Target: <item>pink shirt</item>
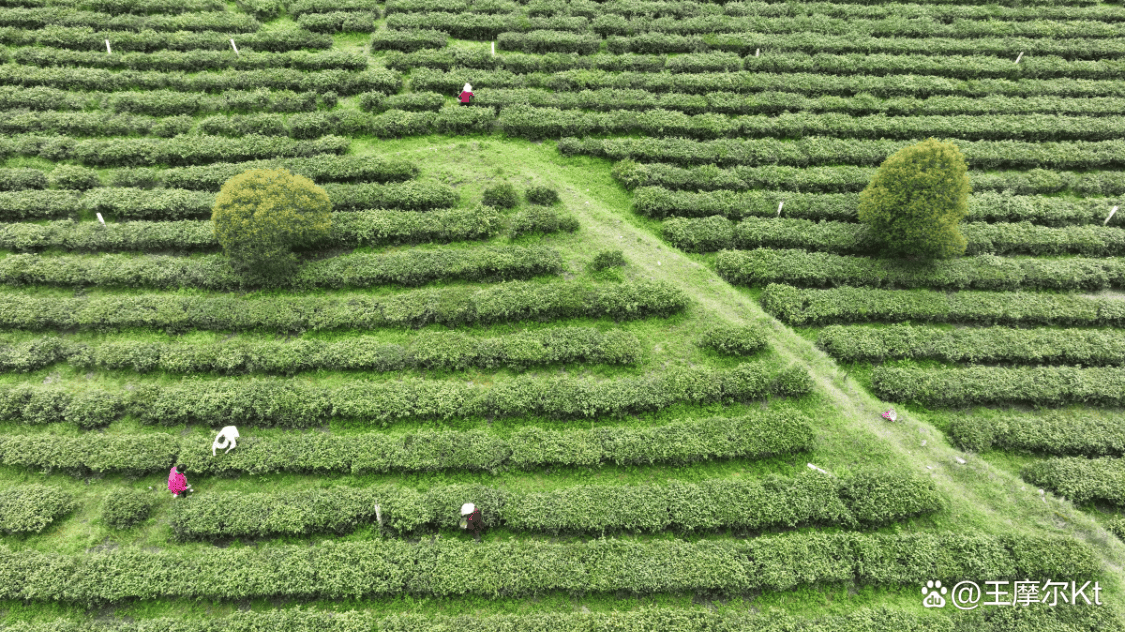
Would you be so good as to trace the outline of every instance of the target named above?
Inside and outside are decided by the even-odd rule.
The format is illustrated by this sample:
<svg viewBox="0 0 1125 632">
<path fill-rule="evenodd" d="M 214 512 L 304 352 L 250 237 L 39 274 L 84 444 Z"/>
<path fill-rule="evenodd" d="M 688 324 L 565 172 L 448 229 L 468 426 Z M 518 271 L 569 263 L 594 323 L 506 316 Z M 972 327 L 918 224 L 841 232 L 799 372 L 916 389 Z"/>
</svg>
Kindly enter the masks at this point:
<svg viewBox="0 0 1125 632">
<path fill-rule="evenodd" d="M 176 468 L 172 467 L 168 480 L 168 488 L 171 493 L 176 494 L 182 494 L 187 488 L 186 477 L 181 473 L 177 472 Z"/>
</svg>

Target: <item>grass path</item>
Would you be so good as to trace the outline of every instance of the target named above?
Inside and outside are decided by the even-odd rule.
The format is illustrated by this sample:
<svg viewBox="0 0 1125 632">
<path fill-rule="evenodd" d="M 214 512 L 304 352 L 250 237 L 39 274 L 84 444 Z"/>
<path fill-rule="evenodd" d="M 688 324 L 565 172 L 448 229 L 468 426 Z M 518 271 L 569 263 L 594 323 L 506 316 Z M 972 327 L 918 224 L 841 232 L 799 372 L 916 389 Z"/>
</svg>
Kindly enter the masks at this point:
<svg viewBox="0 0 1125 632">
<path fill-rule="evenodd" d="M 757 323 L 772 330 L 771 343 L 778 355 L 808 365 L 819 387 L 846 422 L 843 426 L 860 434 L 872 434 L 920 472 L 929 474 L 952 503 L 945 523 L 958 530 L 978 529 L 996 533 L 1069 534 L 1086 542 L 1100 554 L 1108 571 L 1103 592 L 1106 601 L 1121 609 L 1125 604 L 1125 545 L 1070 503 L 1048 494 L 1044 496 L 1016 476 L 950 445 L 943 434 L 920 414 L 900 413 L 898 423 L 891 424 L 880 417 L 887 406 L 868 393 L 813 343 L 764 313 L 748 292 L 725 283 L 698 259 L 670 247 L 653 230 L 658 224 L 631 213 L 629 195 L 610 175 L 610 161 L 585 157 L 561 157 L 552 145 L 492 138 L 475 140 L 434 137 L 364 145 L 357 142 L 359 153 L 409 153 L 420 161 L 424 174 L 448 178 L 452 174 L 488 174 L 474 181 L 459 181 L 466 202 L 478 200 L 481 190 L 493 181 L 508 180 L 520 188 L 536 182 L 557 186 L 565 204 L 582 222 L 583 258 L 588 259 L 601 249 L 621 248 L 629 263 L 627 276 L 665 279 L 677 284 L 697 302 L 700 308 L 735 323 Z"/>
</svg>

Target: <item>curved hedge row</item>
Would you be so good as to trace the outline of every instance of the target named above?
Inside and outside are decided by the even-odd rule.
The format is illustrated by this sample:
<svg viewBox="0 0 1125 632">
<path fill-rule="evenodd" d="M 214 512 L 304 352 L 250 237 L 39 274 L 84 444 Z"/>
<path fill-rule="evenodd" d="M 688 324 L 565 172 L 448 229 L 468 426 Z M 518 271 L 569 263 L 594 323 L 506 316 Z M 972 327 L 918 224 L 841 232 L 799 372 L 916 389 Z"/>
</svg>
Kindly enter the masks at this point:
<svg viewBox="0 0 1125 632">
<path fill-rule="evenodd" d="M 639 342 L 634 334 L 616 329 L 601 332 L 592 328 L 562 327 L 535 331 L 525 331 L 492 338 L 476 338 L 457 332 L 421 332 L 404 344 L 387 343 L 371 337 L 351 337 L 344 341 L 298 340 L 291 341 L 245 340 L 208 344 L 128 341 L 70 342 L 55 336 L 0 346 L 0 366 L 6 371 L 30 371 L 58 362 L 68 362 L 76 367 L 147 372 L 157 370 L 170 373 L 203 373 L 216 372 L 224 374 L 263 373 L 290 375 L 300 372 L 322 370 L 392 371 L 410 369 L 462 370 L 470 367 L 523 369 L 537 365 L 578 362 L 633 365 L 640 361 Z"/>
<path fill-rule="evenodd" d="M 294 68 L 306 71 L 337 70 L 365 70 L 368 66 L 368 59 L 361 54 L 332 50 L 311 52 L 302 50 L 273 53 L 256 53 L 241 46 L 238 55 L 232 56 L 229 51 L 210 50 L 135 52 L 108 55 L 103 52 L 41 47 L 19 47 L 1 54 L 0 59 L 30 66 L 77 66 L 136 71 L 193 72 L 208 70 L 235 69 L 244 70 L 278 68 Z"/>
<path fill-rule="evenodd" d="M 271 283 L 271 287 L 287 287 L 295 289 L 375 287 L 390 284 L 413 286 L 450 280 L 492 282 L 560 274 L 564 269 L 561 253 L 553 249 L 537 246 L 481 246 L 476 248 L 432 250 L 411 249 L 384 254 L 358 253 L 305 262 L 292 276 Z M 219 291 L 258 286 L 233 269 L 224 255 L 203 255 L 195 256 L 99 254 L 95 255 L 64 255 L 12 254 L 0 259 L 0 284 L 16 285 L 87 286 L 168 289 L 191 288 Z"/>
<path fill-rule="evenodd" d="M 783 140 L 765 138 L 752 140 L 726 139 L 699 141 L 677 138 L 566 138 L 559 139 L 558 150 L 565 155 L 587 154 L 618 160 L 629 159 L 639 162 L 662 162 L 683 165 L 753 166 L 772 165 L 801 166 L 841 165 L 878 166 L 891 155 L 915 141 L 903 141 L 817 137 Z M 1054 143 L 1015 141 L 971 141 L 947 139 L 957 145 L 969 165 L 979 169 L 1012 168 L 1088 168 L 1119 165 L 1119 161 L 1125 161 L 1125 142 L 1118 140 L 1088 142 L 1082 141 Z M 484 91 L 479 100 L 485 102 L 489 93 Z"/>
<path fill-rule="evenodd" d="M 237 451 L 211 456 L 212 437 L 175 437 L 164 433 L 124 434 L 88 433 L 80 437 L 51 434 L 20 435 L 9 433 L 0 436 L 0 463 L 10 466 L 88 472 L 116 472 L 129 473 L 164 472 L 178 461 L 194 472 L 210 475 L 288 473 L 315 474 L 335 473 L 360 474 L 446 470 L 479 470 L 530 469 L 547 466 L 584 467 L 610 463 L 644 465 L 657 463 L 686 464 L 705 460 L 738 458 L 755 459 L 806 452 L 813 448 L 815 434 L 811 419 L 799 410 L 776 406 L 741 417 L 685 420 L 649 428 L 605 426 L 557 431 L 524 426 L 505 439 L 490 431 L 443 431 L 421 430 L 402 434 L 385 432 L 339 434 L 285 431 L 280 437 L 258 432 L 240 439 Z"/>
<path fill-rule="evenodd" d="M 32 45 L 88 51 L 104 48 L 104 39 L 110 39 L 114 52 L 157 52 L 163 50 L 191 51 L 198 50 L 230 50 L 230 34 L 224 31 L 197 32 L 115 31 L 96 30 L 90 27 L 73 27 L 49 26 L 38 30 L 0 29 L 0 43 L 11 46 L 28 46 Z M 235 40 L 238 44 L 252 51 L 280 52 L 303 49 L 328 49 L 332 47 L 332 36 L 298 29 L 269 29 L 251 33 L 240 34 Z"/>
<path fill-rule="evenodd" d="M 223 162 L 239 162 L 252 160 L 315 156 L 321 154 L 344 154 L 350 142 L 342 137 L 328 136 L 313 140 L 298 140 L 282 137 L 251 135 L 236 139 L 208 136 L 183 136 L 173 138 L 109 139 L 75 139 L 67 137 L 51 137 L 29 136 L 0 138 L 0 156 L 31 155 L 54 161 L 74 160 L 87 165 L 100 167 L 119 166 L 146 166 L 157 164 L 177 166 Z"/>
<path fill-rule="evenodd" d="M 389 30 L 383 29 L 375 31 L 372 38 L 371 45 L 372 51 L 387 50 L 410 52 L 426 49 L 437 49 L 444 48 L 447 44 L 450 35 L 446 32 L 427 28 L 423 29 L 401 30 Z"/>
<path fill-rule="evenodd" d="M 24 30 L 35 30 L 50 27 L 88 27 L 100 30 L 173 32 L 200 31 L 207 32 L 220 31 L 235 34 L 252 33 L 261 29 L 261 24 L 252 16 L 228 11 L 194 12 L 171 15 L 146 15 L 124 14 L 114 15 L 66 7 L 48 7 L 31 8 L 6 8 L 0 15 L 0 28 L 7 27 Z"/>
<path fill-rule="evenodd" d="M 633 210 L 645 216 L 657 219 L 674 216 L 707 218 L 719 215 L 735 220 L 753 217 L 778 218 L 779 203 L 785 202 L 781 215 L 809 220 L 840 222 L 857 222 L 858 193 L 831 194 L 803 193 L 791 191 L 739 191 L 723 190 L 696 192 L 673 190 L 660 187 L 640 186 L 634 191 Z M 987 191 L 970 195 L 966 222 L 1016 223 L 1023 222 L 1054 227 L 1104 225 L 1107 219 L 1115 226 L 1125 225 L 1125 217 L 1107 217 L 1117 200 L 1102 198 L 1080 199 L 1026 195 Z M 1033 178 L 1039 187 L 1058 173 L 1046 172 L 1031 172 L 1023 179 L 1029 183 Z M 996 239 L 1004 243 L 995 232 L 987 231 L 988 240 Z M 1001 227 L 996 231 L 1006 231 L 1010 229 Z"/>
<path fill-rule="evenodd" d="M 944 501 L 931 482 L 909 474 L 873 470 L 838 479 L 814 471 L 787 478 L 774 475 L 761 480 L 713 479 L 691 484 L 673 480 L 661 485 L 583 485 L 542 492 L 514 492 L 472 484 L 435 486 L 423 493 L 407 487 L 344 488 L 276 493 L 221 492 L 172 506 L 173 537 L 181 541 L 307 535 L 326 532 L 346 534 L 361 526 L 375 523 L 402 534 L 432 528 L 457 529 L 460 504 L 471 498 L 482 510 L 485 527 L 504 527 L 512 531 L 562 533 L 651 532 L 669 530 L 692 532 L 721 529 L 764 530 L 815 524 L 854 527 L 887 524 L 942 510 Z"/>
<path fill-rule="evenodd" d="M 1076 295 L 1025 293 L 1000 293 L 967 291 L 952 293 L 919 290 L 911 291 L 845 287 L 822 290 L 797 288 L 786 285 L 769 284 L 759 298 L 764 310 L 788 324 L 795 326 L 816 326 L 836 323 L 893 322 L 911 321 L 937 323 L 964 323 L 990 325 L 1033 326 L 1125 326 L 1125 303 L 1111 298 L 1093 298 Z"/>
<path fill-rule="evenodd" d="M 309 245 L 314 249 L 485 240 L 505 232 L 512 238 L 531 233 L 575 232 L 579 227 L 577 220 L 565 212 L 543 207 L 530 207 L 508 217 L 489 207 L 478 206 L 470 209 L 439 209 L 425 212 L 376 210 L 333 213 L 331 233 L 323 240 Z M 96 222 L 63 220 L 42 224 L 22 222 L 0 224 L 0 248 L 22 252 L 55 248 L 67 250 L 99 252 L 114 251 L 184 251 L 215 250 L 220 248 L 209 220 L 187 220 L 168 222 L 143 221 L 114 223 L 103 228 Z"/>
<path fill-rule="evenodd" d="M 110 603 L 135 599 L 176 599 L 235 600 L 255 598 L 341 599 L 410 594 L 436 596 L 516 596 L 555 590 L 576 594 L 625 591 L 635 594 L 708 591 L 734 594 L 755 590 L 790 590 L 796 587 L 854 582 L 861 585 L 918 585 L 934 578 L 952 585 L 962 578 L 1038 580 L 1061 577 L 1092 580 L 1100 571 L 1100 562 L 1088 546 L 1072 537 L 965 534 L 836 534 L 792 534 L 743 540 L 647 541 L 600 539 L 584 543 L 552 544 L 537 540 L 513 540 L 480 544 L 454 538 L 416 544 L 401 540 L 328 542 L 317 545 L 150 551 L 135 549 L 69 555 L 0 547 L 0 574 L 11 579 L 0 586 L 0 598 L 45 602 Z"/>
<path fill-rule="evenodd" d="M 374 11 L 335 11 L 323 13 L 303 13 L 297 17 L 297 23 L 300 28 L 315 32 L 327 33 L 346 32 L 372 32 L 377 29 L 375 22 L 379 17 L 378 10 Z"/>
<path fill-rule="evenodd" d="M 1021 477 L 1035 485 L 1040 485 L 1076 503 L 1084 503 L 1094 501 L 1103 501 L 1117 506 L 1125 505 L 1125 461 L 1117 458 L 1108 458 L 1088 459 L 1069 457 L 1067 458 L 1054 458 L 1029 464 L 1021 470 Z"/>
<path fill-rule="evenodd" d="M 387 16 L 386 25 L 388 30 L 403 30 L 434 29 L 447 33 L 454 38 L 481 41 L 495 40 L 499 34 L 506 32 L 522 32 L 542 30 L 580 32 L 587 31 L 589 23 L 584 17 L 530 18 L 517 13 L 496 15 L 492 14 L 435 12 L 421 12 L 419 13 L 392 13 Z"/>
<path fill-rule="evenodd" d="M 1119 412 L 1082 408 L 1058 410 L 1041 410 L 1029 413 L 1009 411 L 975 411 L 971 414 L 952 414 L 947 430 L 956 443 L 964 449 L 982 452 L 997 449 L 1059 455 L 1095 456 L 1125 456 L 1125 420 Z"/>
<path fill-rule="evenodd" d="M 1079 403 L 1096 406 L 1122 406 L 1125 402 L 1125 371 L 1115 367 L 1085 368 L 1063 367 L 971 367 L 959 369 L 927 369 L 880 366 L 875 368 L 872 378 L 872 387 L 879 397 L 888 401 L 919 403 L 928 406 L 949 407 L 1014 403 L 1041 406 L 1056 406 Z"/>
<path fill-rule="evenodd" d="M 225 4 L 219 0 L 186 0 L 182 2 L 175 0 L 89 0 L 78 2 L 51 0 L 1 0 L 0 6 L 15 7 L 69 6 L 116 15 L 125 14 L 167 13 L 172 14 L 208 11 L 221 11 L 225 9 Z"/>
<path fill-rule="evenodd" d="M 375 90 L 397 93 L 402 84 L 402 76 L 397 72 L 380 68 L 358 71 L 339 70 L 307 71 L 291 68 L 210 71 L 197 73 L 123 70 L 117 71 L 89 68 L 50 67 L 46 68 L 6 64 L 0 66 L 0 84 L 27 87 L 45 86 L 68 90 L 104 90 L 118 92 L 134 89 L 145 90 L 172 90 L 184 92 L 210 92 L 260 89 L 329 92 L 348 95 Z"/>
<path fill-rule="evenodd" d="M 1125 366 L 1125 335 L 1114 330 L 1062 329 L 1016 329 L 1002 327 L 944 329 L 922 326 L 899 325 L 877 328 L 833 325 L 823 329 L 818 333 L 817 345 L 835 358 L 849 362 L 879 362 L 889 359 L 931 359 L 946 362 L 1039 364 L 1057 364 L 1087 366 Z"/>
<path fill-rule="evenodd" d="M 13 534 L 39 533 L 51 524 L 75 508 L 72 495 L 56 488 L 37 484 L 24 484 L 0 490 L 0 533 Z"/>
<path fill-rule="evenodd" d="M 338 294 L 331 297 L 248 298 L 153 294 L 108 295 L 82 298 L 39 297 L 13 292 L 0 292 L 0 329 L 45 330 L 71 329 L 101 331 L 142 328 L 182 331 L 191 330 L 288 332 L 372 329 L 378 327 L 419 327 L 431 324 L 458 325 L 515 322 L 531 319 L 600 318 L 632 319 L 677 314 L 690 305 L 690 299 L 676 287 L 662 282 L 642 282 L 606 285 L 563 283 L 509 282 L 482 288 L 468 286 L 419 290 L 377 297 L 366 294 Z"/>
<path fill-rule="evenodd" d="M 839 254 L 877 255 L 884 244 L 864 224 L 780 218 L 748 217 L 737 223 L 717 215 L 702 219 L 675 218 L 664 221 L 662 227 L 663 236 L 678 248 L 691 252 L 707 252 L 727 249 L 794 248 Z M 959 230 L 967 242 L 966 255 L 1057 255 L 1074 254 L 1092 257 L 1125 256 L 1125 232 L 1116 227 L 1094 226 L 1068 226 L 1059 228 L 1036 226 L 1028 222 L 1000 223 L 971 222 L 959 224 Z"/>
<path fill-rule="evenodd" d="M 23 385 L 0 389 L 0 408 L 8 420 L 29 425 L 65 421 L 84 427 L 103 426 L 127 414 L 144 424 L 178 425 L 185 424 L 304 427 L 327 423 L 332 419 L 351 419 L 383 424 L 407 420 L 451 419 L 477 416 L 543 416 L 561 419 L 581 419 L 655 410 L 679 403 L 703 404 L 764 399 L 770 395 L 801 396 L 813 390 L 809 372 L 796 366 L 781 369 L 765 361 L 743 364 L 732 370 L 678 369 L 604 382 L 586 378 L 518 376 L 486 387 L 458 381 L 412 378 L 390 381 L 356 380 L 342 386 L 327 387 L 275 378 L 188 380 L 171 386 L 141 385 L 132 391 L 76 390 L 42 385 Z"/>
<path fill-rule="evenodd" d="M 287 90 L 228 90 L 216 95 L 159 90 L 140 92 L 73 92 L 42 86 L 26 88 L 0 85 L 0 107 L 5 109 L 52 110 L 85 110 L 90 108 L 167 117 L 229 111 L 306 112 L 315 110 L 322 105 L 333 105 L 337 102 L 329 95 L 321 95 L 311 91 L 299 93 Z"/>
<path fill-rule="evenodd" d="M 378 3 L 373 0 L 296 0 L 287 3 L 286 10 L 289 15 L 296 17 L 306 14 L 327 13 L 342 11 L 366 11 L 378 14 Z"/>
<path fill-rule="evenodd" d="M 791 191 L 836 193 L 862 191 L 874 175 L 876 168 L 848 166 L 836 167 L 798 167 L 774 166 L 719 168 L 712 165 L 688 168 L 660 163 L 639 164 L 627 159 L 614 164 L 613 176 L 629 189 L 644 186 L 658 186 L 666 188 L 705 191 L 721 190 L 742 191 L 756 189 L 786 189 Z M 1080 195 L 1120 195 L 1125 193 L 1125 175 L 1114 171 L 1091 172 L 1083 173 L 1037 169 L 1033 170 L 991 173 L 969 172 L 974 191 L 993 191 L 1024 195 L 1053 193 L 1066 191 Z"/>
<path fill-rule="evenodd" d="M 164 169 L 141 168 L 123 169 L 111 172 L 108 178 L 110 186 L 147 188 L 160 185 L 170 188 L 216 191 L 231 177 L 250 169 L 270 169 L 283 168 L 319 182 L 397 182 L 415 179 L 420 173 L 416 164 L 404 160 L 386 159 L 374 156 L 341 156 L 328 154 L 307 158 L 283 158 L 234 163 L 215 163 L 201 166 Z"/>
<path fill-rule="evenodd" d="M 715 260 L 715 271 L 725 280 L 735 285 L 754 286 L 781 283 L 803 287 L 830 287 L 849 286 L 967 290 L 1011 291 L 1025 289 L 1080 290 L 1100 290 L 1125 287 L 1125 260 L 1114 258 L 1067 257 L 1056 259 L 985 255 L 933 261 L 920 265 L 917 261 L 840 255 L 792 249 L 781 250 L 759 248 L 746 251 L 721 250 Z"/>
</svg>

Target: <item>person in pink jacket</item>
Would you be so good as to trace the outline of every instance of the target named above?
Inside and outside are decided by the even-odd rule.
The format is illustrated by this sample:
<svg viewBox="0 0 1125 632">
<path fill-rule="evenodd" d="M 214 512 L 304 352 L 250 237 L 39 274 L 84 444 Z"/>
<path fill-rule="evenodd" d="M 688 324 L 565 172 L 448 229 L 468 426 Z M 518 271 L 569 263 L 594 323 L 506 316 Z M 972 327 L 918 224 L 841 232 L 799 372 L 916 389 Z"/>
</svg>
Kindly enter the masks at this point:
<svg viewBox="0 0 1125 632">
<path fill-rule="evenodd" d="M 473 96 L 472 88 L 470 84 L 466 83 L 463 88 L 462 92 L 458 96 L 461 106 L 469 106 L 471 100 Z"/>
<path fill-rule="evenodd" d="M 176 465 L 171 469 L 168 480 L 168 488 L 174 498 L 185 494 L 189 491 L 193 491 L 190 485 L 187 484 L 186 478 L 182 472 L 185 469 L 183 465 Z"/>
</svg>

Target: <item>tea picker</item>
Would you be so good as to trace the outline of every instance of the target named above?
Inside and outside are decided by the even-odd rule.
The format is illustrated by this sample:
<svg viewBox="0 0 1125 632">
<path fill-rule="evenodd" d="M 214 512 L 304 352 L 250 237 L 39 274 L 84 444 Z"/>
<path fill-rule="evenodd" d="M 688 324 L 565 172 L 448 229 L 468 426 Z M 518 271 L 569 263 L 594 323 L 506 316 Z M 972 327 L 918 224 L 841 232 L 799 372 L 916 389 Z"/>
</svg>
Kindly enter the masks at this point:
<svg viewBox="0 0 1125 632">
<path fill-rule="evenodd" d="M 465 503 L 461 509 L 462 520 L 460 524 L 461 528 L 473 532 L 476 541 L 480 542 L 480 531 L 482 527 L 482 515 L 481 510 L 472 503 Z"/>
</svg>

